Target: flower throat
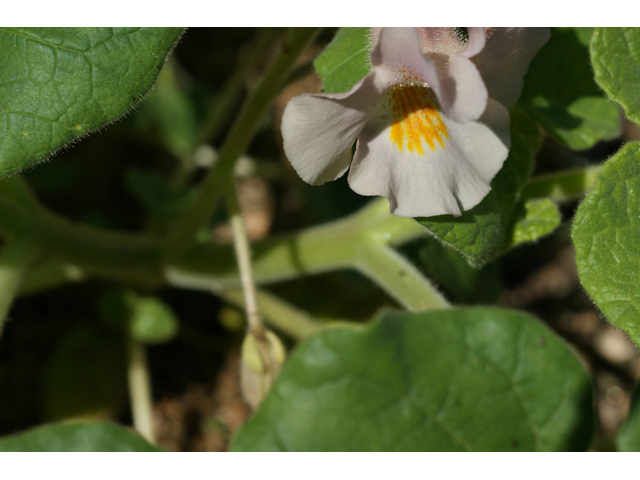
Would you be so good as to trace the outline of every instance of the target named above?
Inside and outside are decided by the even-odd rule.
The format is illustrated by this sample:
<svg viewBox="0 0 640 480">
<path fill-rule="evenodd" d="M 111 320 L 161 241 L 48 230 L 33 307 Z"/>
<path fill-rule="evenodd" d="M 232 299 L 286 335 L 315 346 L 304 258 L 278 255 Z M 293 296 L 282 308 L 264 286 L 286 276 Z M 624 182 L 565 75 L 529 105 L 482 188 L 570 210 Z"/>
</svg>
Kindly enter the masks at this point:
<svg viewBox="0 0 640 480">
<path fill-rule="evenodd" d="M 424 154 L 422 142 L 423 139 L 433 152 L 436 148 L 436 141 L 444 150 L 444 141 L 448 139 L 447 129 L 440 116 L 438 102 L 430 88 L 420 85 L 414 84 L 410 85 L 398 85 L 390 90 L 390 101 L 394 119 L 391 131 L 391 139 L 401 152 L 404 148 L 405 136 L 407 140 L 406 145 L 409 152 L 415 151 L 420 154 Z"/>
</svg>

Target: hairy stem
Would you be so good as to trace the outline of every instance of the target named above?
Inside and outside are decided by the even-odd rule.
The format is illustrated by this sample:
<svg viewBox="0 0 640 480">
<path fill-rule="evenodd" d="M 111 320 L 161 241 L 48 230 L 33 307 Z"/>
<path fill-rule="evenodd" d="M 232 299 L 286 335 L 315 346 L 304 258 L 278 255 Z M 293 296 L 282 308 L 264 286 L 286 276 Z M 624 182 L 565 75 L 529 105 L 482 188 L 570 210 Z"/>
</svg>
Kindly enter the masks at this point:
<svg viewBox="0 0 640 480">
<path fill-rule="evenodd" d="M 372 244 L 359 250 L 359 254 L 355 262 L 356 268 L 374 280 L 403 306 L 409 310 L 415 311 L 450 308 L 450 304 L 424 276 L 408 261 L 397 252 L 386 246 Z"/>
</svg>

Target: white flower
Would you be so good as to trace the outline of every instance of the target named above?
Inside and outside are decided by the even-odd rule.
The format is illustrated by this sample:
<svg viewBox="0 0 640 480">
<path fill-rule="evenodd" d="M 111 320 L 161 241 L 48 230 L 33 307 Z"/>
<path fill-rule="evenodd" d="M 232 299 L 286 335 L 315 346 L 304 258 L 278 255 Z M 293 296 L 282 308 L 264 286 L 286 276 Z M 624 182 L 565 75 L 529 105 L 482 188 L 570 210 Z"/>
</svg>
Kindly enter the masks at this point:
<svg viewBox="0 0 640 480">
<path fill-rule="evenodd" d="M 490 190 L 490 183 L 507 157 L 510 144 L 508 109 L 514 105 L 522 90 L 522 79 L 534 54 L 550 38 L 547 28 L 468 28 L 468 40 L 462 40 L 452 28 L 385 28 L 372 30 L 371 72 L 359 81 L 349 92 L 336 94 L 303 94 L 291 100 L 284 112 L 282 127 L 285 153 L 300 177 L 314 186 L 339 178 L 350 168 L 348 179 L 350 187 L 360 195 L 380 195 L 388 198 L 392 214 L 407 217 L 425 217 L 444 214 L 458 215 L 478 204 Z M 352 145 L 357 139 L 357 147 L 352 161 Z"/>
</svg>

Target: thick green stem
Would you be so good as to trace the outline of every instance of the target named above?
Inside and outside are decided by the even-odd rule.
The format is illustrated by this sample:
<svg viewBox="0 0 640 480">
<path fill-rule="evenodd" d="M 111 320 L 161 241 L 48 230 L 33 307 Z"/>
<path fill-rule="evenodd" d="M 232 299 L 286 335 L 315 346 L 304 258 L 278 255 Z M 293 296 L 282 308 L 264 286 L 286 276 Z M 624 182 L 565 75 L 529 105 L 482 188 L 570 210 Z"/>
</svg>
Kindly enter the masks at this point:
<svg viewBox="0 0 640 480">
<path fill-rule="evenodd" d="M 39 253 L 39 249 L 31 242 L 23 238 L 17 238 L 6 241 L 0 253 L 0 338 L 2 335 L 7 316 L 11 306 L 26 273 Z"/>
<path fill-rule="evenodd" d="M 409 310 L 416 311 L 450 308 L 450 304 L 446 300 L 428 280 L 409 262 L 396 251 L 383 245 L 371 244 L 360 249 L 355 264 L 357 269 L 374 280 L 403 306 Z"/>
<path fill-rule="evenodd" d="M 134 426 L 139 433 L 150 442 L 155 443 L 155 437 L 153 421 L 153 402 L 151 390 L 151 382 L 148 367 L 145 348 L 144 346 L 127 334 L 127 344 L 128 360 L 127 373 L 130 403 Z"/>
<path fill-rule="evenodd" d="M 595 185 L 601 166 L 597 165 L 588 168 L 565 171 L 542 175 L 533 178 L 528 181 L 523 190 L 522 195 L 523 199 L 550 198 L 557 202 L 578 198 L 588 193 Z"/>
<path fill-rule="evenodd" d="M 19 205 L 0 194 L 0 229 L 10 232 L 29 232 L 42 250 L 52 257 L 49 262 L 35 268 L 24 284 L 24 294 L 93 276 L 133 283 L 159 286 L 167 283 L 176 287 L 215 290 L 239 287 L 241 283 L 236 267 L 234 252 L 231 247 L 208 244 L 193 246 L 181 260 L 170 264 L 162 264 L 162 243 L 157 237 L 110 232 L 106 230 L 75 224 L 35 203 L 31 205 Z M 256 243 L 253 247 L 252 264 L 256 283 L 263 284 L 346 268 L 356 268 L 376 280 L 382 278 L 375 268 L 366 266 L 367 260 L 358 255 L 370 245 L 391 247 L 401 245 L 424 235 L 424 229 L 413 220 L 394 216 L 388 213 L 388 202 L 384 199 L 377 199 L 355 214 L 338 221 Z M 403 295 L 393 291 L 400 287 L 387 281 L 381 285 L 404 304 Z"/>
<path fill-rule="evenodd" d="M 160 238 L 151 236 L 116 232 L 75 223 L 50 211 L 38 203 L 29 193 L 18 177 L 0 181 L 0 231 L 29 238 L 48 255 L 96 274 L 125 281 L 152 285 L 162 283 L 161 263 L 163 242 Z"/>
<path fill-rule="evenodd" d="M 291 234 L 276 236 L 253 245 L 252 261 L 256 283 L 266 284 L 344 268 L 353 268 L 359 250 L 370 243 L 397 246 L 425 235 L 425 229 L 412 219 L 396 217 L 389 213 L 387 199 L 377 199 L 355 214 L 340 220 Z M 231 247 L 217 247 L 214 255 L 212 246 L 199 245 L 193 247 L 179 262 L 169 265 L 165 271 L 167 280 L 171 285 L 202 290 L 240 286 Z"/>
<path fill-rule="evenodd" d="M 234 163 L 239 156 L 245 152 L 261 120 L 299 56 L 320 29 L 314 28 L 297 28 L 290 30 L 290 34 L 283 44 L 281 51 L 269 69 L 258 88 L 251 95 L 238 117 L 220 150 L 216 165 L 211 168 L 199 188 L 198 195 L 193 203 L 183 216 L 168 241 L 167 254 L 169 258 L 178 258 L 187 248 L 192 241 L 198 229 L 208 222 L 215 208 L 219 192 L 219 176 L 232 175 Z"/>
</svg>

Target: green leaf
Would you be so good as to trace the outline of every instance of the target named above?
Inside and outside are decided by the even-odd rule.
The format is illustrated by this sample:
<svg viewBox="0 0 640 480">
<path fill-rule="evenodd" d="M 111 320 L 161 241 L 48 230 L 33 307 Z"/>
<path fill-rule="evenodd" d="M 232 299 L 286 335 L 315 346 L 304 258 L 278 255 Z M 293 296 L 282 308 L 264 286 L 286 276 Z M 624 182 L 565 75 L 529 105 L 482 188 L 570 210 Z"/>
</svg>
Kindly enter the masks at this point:
<svg viewBox="0 0 640 480">
<path fill-rule="evenodd" d="M 366 327 L 328 329 L 306 341 L 295 350 L 259 410 L 240 430 L 232 446 L 235 451 L 448 451 L 453 450 L 512 451 L 586 449 L 592 433 L 592 385 L 579 361 L 567 346 L 545 326 L 526 314 L 492 308 L 472 308 L 415 314 L 403 312 L 384 314 L 381 319 Z"/>
<path fill-rule="evenodd" d="M 627 333 L 636 344 L 640 346 L 640 142 L 626 144 L 616 155 L 606 162 L 599 174 L 595 188 L 579 206 L 573 226 L 572 237 L 575 245 L 577 267 L 580 280 L 587 291 L 610 322 Z"/>
<path fill-rule="evenodd" d="M 552 28 L 550 41 L 541 49 L 531 62 L 526 78 L 520 104 L 555 140 L 573 149 L 587 149 L 599 141 L 617 137 L 620 133 L 620 113 L 618 107 L 604 97 L 593 79 L 588 49 L 591 36 L 591 28 L 575 28 Z"/>
<path fill-rule="evenodd" d="M 138 435 L 120 426 L 108 423 L 62 423 L 39 427 L 21 434 L 0 438 L 0 451 L 5 452 L 159 452 L 163 450 L 149 443 Z"/>
<path fill-rule="evenodd" d="M 356 28 L 344 27 L 339 29 L 332 41 L 315 61 L 314 66 L 323 83 L 325 93 L 347 92 L 362 78 L 372 71 L 370 56 L 371 42 L 371 33 L 369 28 L 360 27 Z"/>
<path fill-rule="evenodd" d="M 511 218 L 522 188 L 532 172 L 534 159 L 540 140 L 540 133 L 536 124 L 524 115 L 514 110 L 512 114 L 511 137 L 511 149 L 503 167 L 493 180 L 491 191 L 479 205 L 457 217 L 448 215 L 415 219 L 439 239 L 465 256 L 471 265 L 480 266 L 499 256 L 510 241 Z"/>
<path fill-rule="evenodd" d="M 516 212 L 514 216 L 514 224 L 512 228 L 510 241 L 508 247 L 512 248 L 522 243 L 533 242 L 555 230 L 560 225 L 561 217 L 557 205 L 551 199 L 535 199 L 520 203 L 516 208 Z"/>
<path fill-rule="evenodd" d="M 0 71 L 0 158 L 0 175 L 7 175 L 48 158 L 63 146 L 120 117 L 136 105 L 152 86 L 168 54 L 184 30 L 177 28 L 5 28 L 0 31 L 0 55 L 2 59 Z"/>
<path fill-rule="evenodd" d="M 640 97 L 638 93 L 640 89 L 640 28 L 595 28 L 590 47 L 595 79 L 598 84 L 607 94 L 613 100 L 619 103 L 623 108 L 628 118 L 640 125 Z"/>
<path fill-rule="evenodd" d="M 45 374 L 43 401 L 46 419 L 57 420 L 66 418 L 105 419 L 115 415 L 126 404 L 127 396 L 126 371 L 126 352 L 121 337 L 108 334 L 95 327 L 88 325 L 81 325 L 68 333 L 56 347 Z"/>
<path fill-rule="evenodd" d="M 122 331 L 127 331 L 137 341 L 148 344 L 164 343 L 171 340 L 177 336 L 179 329 L 179 322 L 173 310 L 159 298 L 150 296 L 142 297 L 131 291 L 111 292 L 103 295 L 98 304 L 100 315 L 105 324 Z"/>
<path fill-rule="evenodd" d="M 425 238 L 418 250 L 418 258 L 427 276 L 434 281 L 458 302 L 466 304 L 490 304 L 495 303 L 502 288 L 501 277 L 498 262 L 492 262 L 480 269 L 474 268 L 461 256 L 456 252 L 435 239 Z"/>
<path fill-rule="evenodd" d="M 635 390 L 633 396 L 629 415 L 627 420 L 618 433 L 616 440 L 616 446 L 619 451 L 636 452 L 640 452 L 640 385 L 638 385 Z"/>
</svg>

